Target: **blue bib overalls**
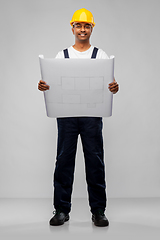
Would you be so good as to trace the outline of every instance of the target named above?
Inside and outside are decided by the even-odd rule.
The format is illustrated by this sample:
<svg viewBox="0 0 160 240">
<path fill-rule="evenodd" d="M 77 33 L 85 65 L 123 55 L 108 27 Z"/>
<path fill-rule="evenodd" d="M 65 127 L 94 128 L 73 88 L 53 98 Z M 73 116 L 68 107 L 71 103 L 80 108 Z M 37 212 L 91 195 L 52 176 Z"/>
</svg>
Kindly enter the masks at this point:
<svg viewBox="0 0 160 240">
<path fill-rule="evenodd" d="M 106 207 L 106 192 L 105 175 L 103 155 L 103 148 L 102 125 L 102 117 L 68 117 L 66 118 L 57 118 L 58 133 L 57 154 L 57 158 L 54 175 L 54 205 L 55 209 L 60 209 L 66 214 L 70 212 L 71 208 L 71 200 L 72 188 L 74 176 L 75 160 L 77 145 L 78 135 L 80 135 L 83 148 L 85 164 L 86 179 L 89 199 L 89 203 L 92 214 L 99 208 L 104 211 Z M 96 58 L 96 56 L 98 49 L 95 47 L 92 54 L 92 58 Z M 64 49 L 64 54 L 65 58 L 69 58 L 68 49 Z"/>
</svg>

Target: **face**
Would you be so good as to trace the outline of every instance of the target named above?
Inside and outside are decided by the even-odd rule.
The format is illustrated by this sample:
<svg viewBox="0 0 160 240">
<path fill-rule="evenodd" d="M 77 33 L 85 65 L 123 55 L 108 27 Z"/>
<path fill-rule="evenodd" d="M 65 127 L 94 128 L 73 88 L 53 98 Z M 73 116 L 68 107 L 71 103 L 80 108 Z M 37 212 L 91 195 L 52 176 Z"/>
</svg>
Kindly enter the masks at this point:
<svg viewBox="0 0 160 240">
<path fill-rule="evenodd" d="M 77 41 L 81 42 L 88 41 L 90 37 L 92 32 L 92 28 L 91 24 L 87 23 L 79 22 L 81 23 L 74 23 L 72 30 L 73 34 L 74 34 Z"/>
</svg>

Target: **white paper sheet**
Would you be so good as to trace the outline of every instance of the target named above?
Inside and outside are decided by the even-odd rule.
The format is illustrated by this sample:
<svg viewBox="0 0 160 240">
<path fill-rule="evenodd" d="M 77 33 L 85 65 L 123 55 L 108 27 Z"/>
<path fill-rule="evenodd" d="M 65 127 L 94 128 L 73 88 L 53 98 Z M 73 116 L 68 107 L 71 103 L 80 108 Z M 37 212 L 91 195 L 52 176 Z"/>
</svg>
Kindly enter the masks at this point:
<svg viewBox="0 0 160 240">
<path fill-rule="evenodd" d="M 39 57 L 42 78 L 50 87 L 50 89 L 44 92 L 45 103 L 46 107 L 47 116 L 52 118 L 61 117 L 87 116 L 104 117 L 108 117 L 112 115 L 112 101 L 113 95 L 108 88 L 108 83 L 113 82 L 114 76 L 114 56 L 111 56 L 110 59 L 48 59 L 43 57 L 41 54 Z"/>
</svg>

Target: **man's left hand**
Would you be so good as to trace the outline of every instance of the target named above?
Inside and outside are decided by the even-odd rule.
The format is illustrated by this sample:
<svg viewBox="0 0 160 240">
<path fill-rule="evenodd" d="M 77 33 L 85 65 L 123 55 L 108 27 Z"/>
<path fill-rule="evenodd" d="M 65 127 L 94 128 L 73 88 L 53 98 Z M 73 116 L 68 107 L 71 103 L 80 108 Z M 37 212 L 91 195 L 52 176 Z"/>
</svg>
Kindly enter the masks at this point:
<svg viewBox="0 0 160 240">
<path fill-rule="evenodd" d="M 119 88 L 119 86 L 117 82 L 116 83 L 115 78 L 113 82 L 109 84 L 109 87 L 108 87 L 110 91 L 114 94 L 118 92 Z"/>
</svg>

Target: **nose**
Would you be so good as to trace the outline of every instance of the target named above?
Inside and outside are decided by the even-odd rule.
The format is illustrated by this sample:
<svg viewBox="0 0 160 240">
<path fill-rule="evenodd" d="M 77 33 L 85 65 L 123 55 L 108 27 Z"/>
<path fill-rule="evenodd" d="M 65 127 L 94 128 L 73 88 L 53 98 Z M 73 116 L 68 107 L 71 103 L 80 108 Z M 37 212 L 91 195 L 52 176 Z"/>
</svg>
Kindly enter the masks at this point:
<svg viewBox="0 0 160 240">
<path fill-rule="evenodd" d="M 81 31 L 85 31 L 85 27 L 82 25 L 81 27 Z"/>
</svg>

